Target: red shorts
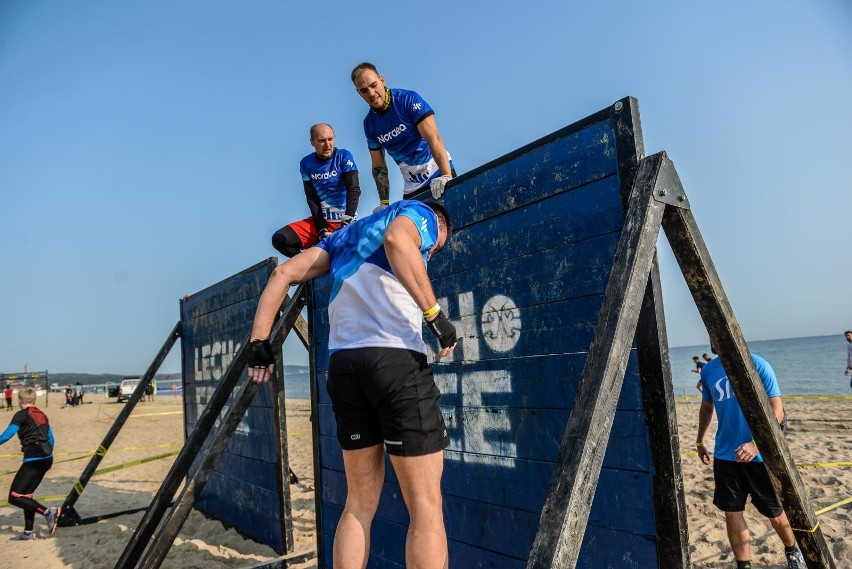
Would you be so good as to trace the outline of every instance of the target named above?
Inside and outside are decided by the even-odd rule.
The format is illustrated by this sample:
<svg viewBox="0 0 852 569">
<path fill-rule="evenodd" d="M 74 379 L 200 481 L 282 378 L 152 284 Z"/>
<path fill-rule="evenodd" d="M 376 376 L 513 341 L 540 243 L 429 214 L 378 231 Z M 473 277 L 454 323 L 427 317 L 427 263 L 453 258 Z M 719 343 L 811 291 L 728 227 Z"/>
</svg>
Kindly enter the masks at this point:
<svg viewBox="0 0 852 569">
<path fill-rule="evenodd" d="M 319 232 L 312 216 L 289 224 L 288 225 L 296 234 L 301 244 L 301 249 L 306 249 L 316 245 L 319 241 Z M 342 222 L 326 221 L 326 226 L 329 231 L 333 232 L 337 230 L 342 226 Z"/>
</svg>

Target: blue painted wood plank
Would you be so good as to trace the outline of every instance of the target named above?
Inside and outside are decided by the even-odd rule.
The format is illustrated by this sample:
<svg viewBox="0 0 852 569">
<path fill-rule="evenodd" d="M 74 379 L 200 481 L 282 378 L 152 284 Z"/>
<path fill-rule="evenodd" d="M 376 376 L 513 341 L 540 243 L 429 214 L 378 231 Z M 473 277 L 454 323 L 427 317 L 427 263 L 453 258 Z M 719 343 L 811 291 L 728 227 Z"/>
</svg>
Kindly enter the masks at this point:
<svg viewBox="0 0 852 569">
<path fill-rule="evenodd" d="M 609 530 L 590 525 L 586 530 L 577 564 L 577 569 L 594 569 L 607 568 L 630 569 L 658 569 L 656 542 L 653 537 Z"/>
<path fill-rule="evenodd" d="M 615 139 L 611 124 L 607 120 L 570 136 L 550 143 L 512 161 L 503 164 L 459 184 L 443 198 L 445 207 L 452 212 L 456 224 L 461 227 L 501 214 L 507 210 L 547 198 L 555 193 L 567 190 L 614 174 L 617 170 Z"/>
<path fill-rule="evenodd" d="M 501 322 L 490 323 L 486 326 L 477 325 L 476 319 L 468 326 L 460 324 L 465 340 L 470 344 L 476 343 L 479 348 L 479 360 L 500 359 L 535 356 L 550 356 L 559 354 L 587 352 L 593 336 L 594 329 L 603 298 L 602 294 L 543 304 L 526 306 L 521 309 L 521 328 L 515 344 L 505 351 L 498 351 L 489 347 L 488 342 L 494 339 L 505 342 L 499 327 L 506 324 Z M 315 349 L 318 373 L 328 370 L 328 350 L 327 343 L 316 342 Z M 465 357 L 465 347 L 461 345 L 447 358 L 434 366 L 436 373 L 442 366 Z M 433 336 L 427 332 L 424 339 L 433 351 L 437 346 Z M 452 306 L 449 312 L 451 320 L 459 320 L 455 315 Z"/>
<path fill-rule="evenodd" d="M 468 460 L 469 466 L 480 460 L 485 461 L 485 457 L 517 458 L 555 462 L 570 411 L 566 409 L 550 409 L 463 407 L 442 409 L 450 438 L 450 445 L 447 450 L 473 455 Z M 650 471 L 652 461 L 643 417 L 640 412 L 632 411 L 619 412 L 613 422 L 613 430 L 608 447 L 613 449 L 612 466 L 629 470 Z M 335 436 L 334 419 L 330 406 L 320 406 L 318 410 L 320 435 L 331 438 Z"/>
<path fill-rule="evenodd" d="M 525 206 L 510 210 L 501 215 L 464 227 L 454 226 L 454 230 L 440 254 L 434 256 L 429 263 L 429 272 L 434 275 L 448 275 L 488 263 L 497 263 L 513 258 L 584 241 L 602 235 L 620 231 L 623 223 L 621 202 L 616 189 L 619 180 L 615 177 L 609 177 L 579 189 L 557 195 L 547 200 L 535 202 Z"/>
<path fill-rule="evenodd" d="M 238 302 L 257 297 L 257 290 L 262 290 L 268 279 L 269 272 L 275 264 L 270 258 L 191 295 L 181 302 L 182 321 L 194 319 L 220 310 Z"/>
<path fill-rule="evenodd" d="M 435 382 L 442 394 L 440 404 L 444 407 L 457 407 L 494 406 L 536 408 L 572 408 L 576 391 L 580 381 L 587 354 L 583 352 L 553 355 L 545 357 L 525 357 L 471 361 L 467 360 L 432 366 Z M 632 351 L 629 359 L 622 390 L 617 406 L 619 410 L 642 410 L 641 389 L 636 352 Z M 317 373 L 319 405 L 331 403 L 327 390 L 327 372 Z"/>
</svg>

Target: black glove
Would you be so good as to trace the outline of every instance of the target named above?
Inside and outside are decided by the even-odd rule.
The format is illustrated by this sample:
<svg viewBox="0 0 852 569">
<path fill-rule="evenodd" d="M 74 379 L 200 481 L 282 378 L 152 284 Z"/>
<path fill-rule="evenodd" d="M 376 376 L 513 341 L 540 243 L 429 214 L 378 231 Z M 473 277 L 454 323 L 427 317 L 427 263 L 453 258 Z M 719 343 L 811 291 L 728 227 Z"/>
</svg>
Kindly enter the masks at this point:
<svg viewBox="0 0 852 569">
<path fill-rule="evenodd" d="M 442 311 L 439 311 L 436 317 L 430 321 L 426 322 L 428 328 L 439 340 L 441 348 L 446 348 L 456 344 L 456 329 Z"/>
<path fill-rule="evenodd" d="M 264 340 L 254 340 L 250 342 L 247 348 L 248 352 L 247 364 L 249 368 L 264 369 L 269 365 L 275 363 L 274 355 L 269 339 Z"/>
</svg>

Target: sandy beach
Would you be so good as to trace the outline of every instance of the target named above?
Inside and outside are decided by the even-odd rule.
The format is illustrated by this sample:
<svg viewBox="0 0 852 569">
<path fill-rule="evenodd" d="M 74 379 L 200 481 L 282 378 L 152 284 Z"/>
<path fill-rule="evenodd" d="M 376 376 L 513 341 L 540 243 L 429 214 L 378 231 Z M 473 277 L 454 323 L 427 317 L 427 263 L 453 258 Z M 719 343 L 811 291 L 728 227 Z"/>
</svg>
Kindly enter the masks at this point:
<svg viewBox="0 0 852 569">
<path fill-rule="evenodd" d="M 169 468 L 183 440 L 182 407 L 178 398 L 160 395 L 155 402 L 139 403 L 99 468 L 122 467 L 93 477 L 75 507 L 82 517 L 118 512 L 147 506 Z M 785 400 L 790 422 L 787 440 L 797 464 L 820 464 L 799 469 L 816 511 L 852 496 L 852 438 L 851 399 L 790 397 Z M 109 518 L 93 524 L 61 528 L 49 537 L 39 516 L 35 523 L 40 539 L 30 542 L 7 541 L 22 529 L 23 515 L 19 509 L 4 505 L 0 507 L 0 568 L 38 567 L 44 569 L 72 567 L 76 569 L 113 567 L 143 514 L 139 513 Z M 732 563 L 722 515 L 712 504 L 712 468 L 701 464 L 692 450 L 697 421 L 698 398 L 679 399 L 677 406 L 692 558 L 695 568 L 728 568 Z M 57 439 L 56 463 L 35 495 L 47 505 L 59 505 L 87 464 L 89 454 L 98 446 L 121 407 L 100 395 L 93 395 L 91 404 L 65 409 L 53 404 L 46 409 Z M 243 538 L 236 531 L 193 511 L 162 567 L 212 569 L 250 566 L 278 557 L 272 549 Z M 291 466 L 301 481 L 292 488 L 295 552 L 315 549 L 313 472 L 308 400 L 289 400 L 287 404 Z M 820 523 L 838 567 L 852 567 L 852 504 L 846 504 L 819 516 Z M 752 534 L 754 568 L 782 567 L 782 548 L 767 522 L 749 506 L 746 513 Z M 19 444 L 14 439 L 0 448 L 0 497 L 7 498 L 9 484 L 20 463 Z M 4 428 L 12 414 L 0 412 L 0 423 Z M 314 560 L 295 566 L 305 569 L 317 566 Z M 163 455 L 169 455 L 131 466 L 122 465 Z"/>
</svg>

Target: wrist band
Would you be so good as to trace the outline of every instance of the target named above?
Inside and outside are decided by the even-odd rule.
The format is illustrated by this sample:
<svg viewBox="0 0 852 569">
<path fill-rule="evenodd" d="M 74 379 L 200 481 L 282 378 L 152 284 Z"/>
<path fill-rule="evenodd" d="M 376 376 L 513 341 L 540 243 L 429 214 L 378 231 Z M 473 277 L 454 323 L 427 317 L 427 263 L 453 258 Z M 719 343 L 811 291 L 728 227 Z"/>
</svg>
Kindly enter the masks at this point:
<svg viewBox="0 0 852 569">
<path fill-rule="evenodd" d="M 385 200 L 380 200 L 380 204 L 385 205 L 389 205 L 389 199 L 383 199 Z"/>
<path fill-rule="evenodd" d="M 434 306 L 423 312 L 424 318 L 427 320 L 431 319 L 434 316 L 440 312 L 440 305 L 436 303 Z"/>
<path fill-rule="evenodd" d="M 700 447 L 704 447 L 705 446 L 703 442 L 695 442 L 696 446 Z"/>
</svg>

